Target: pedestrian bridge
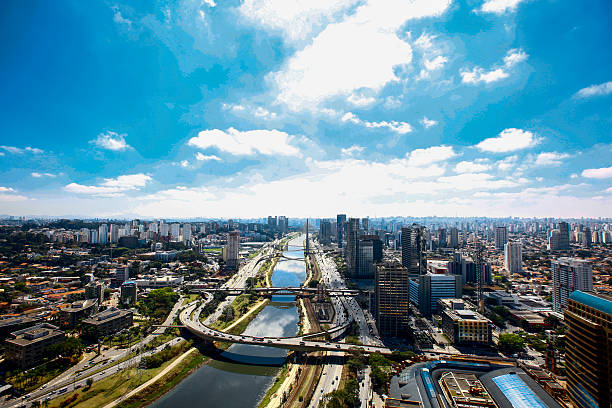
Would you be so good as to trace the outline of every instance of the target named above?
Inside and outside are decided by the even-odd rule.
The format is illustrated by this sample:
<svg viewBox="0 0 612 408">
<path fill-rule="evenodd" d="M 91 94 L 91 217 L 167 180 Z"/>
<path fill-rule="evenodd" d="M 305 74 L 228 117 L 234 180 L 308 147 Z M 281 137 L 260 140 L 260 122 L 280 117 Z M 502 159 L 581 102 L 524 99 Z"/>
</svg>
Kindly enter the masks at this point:
<svg viewBox="0 0 612 408">
<path fill-rule="evenodd" d="M 238 334 L 229 334 L 211 328 L 202 324 L 199 319 L 200 313 L 206 302 L 198 306 L 196 302 L 192 302 L 186 306 L 179 316 L 180 321 L 183 326 L 193 334 L 205 340 L 256 345 L 308 352 L 313 351 L 340 351 L 347 352 L 353 349 L 359 349 L 366 353 L 370 353 L 379 352 L 383 354 L 391 354 L 390 350 L 384 347 L 347 344 L 334 341 L 320 341 L 312 340 L 313 337 L 321 337 L 327 335 L 335 339 L 341 336 L 353 321 L 350 321 L 343 325 L 335 327 L 325 332 L 315 333 L 302 336 L 292 337 L 261 337 Z"/>
<path fill-rule="evenodd" d="M 304 295 L 315 294 L 318 290 L 317 288 L 303 287 L 270 287 L 246 289 L 242 288 L 229 288 L 223 289 L 197 288 L 199 285 L 191 285 L 187 284 L 186 286 L 196 291 L 199 290 L 205 292 L 225 292 L 230 295 L 235 295 L 245 293 L 251 293 L 253 292 L 263 296 L 268 295 Z M 358 290 L 325 288 L 325 293 L 330 296 L 356 296 L 361 292 Z"/>
</svg>

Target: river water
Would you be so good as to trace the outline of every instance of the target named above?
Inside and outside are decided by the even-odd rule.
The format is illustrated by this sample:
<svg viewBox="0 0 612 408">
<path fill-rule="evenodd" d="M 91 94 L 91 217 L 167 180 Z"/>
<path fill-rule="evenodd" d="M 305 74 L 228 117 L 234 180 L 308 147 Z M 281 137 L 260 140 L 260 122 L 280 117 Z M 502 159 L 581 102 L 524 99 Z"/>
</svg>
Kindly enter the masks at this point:
<svg viewBox="0 0 612 408">
<path fill-rule="evenodd" d="M 221 354 L 221 359 L 210 361 L 180 383 L 172 390 L 150 406 L 156 408 L 172 408 L 177 407 L 196 408 L 211 408 L 256 407 L 267 390 L 271 386 L 287 355 L 287 350 L 261 346 L 235 344 Z M 294 336 L 298 331 L 298 314 L 293 296 L 274 296 L 271 301 L 248 326 L 244 333 L 248 335 L 281 337 Z M 272 286 L 299 286 L 305 279 L 306 274 L 304 260 L 282 260 L 277 263 L 272 278 Z M 289 242 L 289 248 L 284 254 L 291 258 L 302 258 L 305 237 L 302 235 Z"/>
</svg>

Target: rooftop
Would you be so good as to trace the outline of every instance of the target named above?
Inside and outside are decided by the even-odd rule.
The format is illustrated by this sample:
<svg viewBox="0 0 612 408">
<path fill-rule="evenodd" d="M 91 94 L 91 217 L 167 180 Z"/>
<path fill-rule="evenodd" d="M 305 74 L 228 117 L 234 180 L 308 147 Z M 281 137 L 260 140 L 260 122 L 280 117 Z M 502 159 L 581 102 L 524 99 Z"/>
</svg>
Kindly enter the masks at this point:
<svg viewBox="0 0 612 408">
<path fill-rule="evenodd" d="M 584 304 L 607 314 L 612 315 L 612 300 L 609 296 L 601 295 L 579 291 L 575 291 L 570 294 L 570 299 Z"/>
</svg>

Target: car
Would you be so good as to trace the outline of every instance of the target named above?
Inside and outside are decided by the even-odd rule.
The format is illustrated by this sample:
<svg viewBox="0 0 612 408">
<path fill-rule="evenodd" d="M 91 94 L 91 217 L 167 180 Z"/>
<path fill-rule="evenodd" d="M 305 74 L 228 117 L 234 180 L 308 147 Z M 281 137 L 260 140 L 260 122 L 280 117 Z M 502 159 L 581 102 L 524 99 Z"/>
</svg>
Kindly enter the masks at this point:
<svg viewBox="0 0 612 408">
<path fill-rule="evenodd" d="M 336 348 L 339 349 L 342 347 L 340 345 L 336 345 Z"/>
<path fill-rule="evenodd" d="M 67 387 L 65 387 L 63 388 L 59 390 L 58 389 L 58 394 L 61 394 L 67 392 L 68 388 L 67 390 Z"/>
<path fill-rule="evenodd" d="M 47 384 L 44 384 L 41 388 L 41 389 L 45 389 L 47 386 Z"/>
</svg>

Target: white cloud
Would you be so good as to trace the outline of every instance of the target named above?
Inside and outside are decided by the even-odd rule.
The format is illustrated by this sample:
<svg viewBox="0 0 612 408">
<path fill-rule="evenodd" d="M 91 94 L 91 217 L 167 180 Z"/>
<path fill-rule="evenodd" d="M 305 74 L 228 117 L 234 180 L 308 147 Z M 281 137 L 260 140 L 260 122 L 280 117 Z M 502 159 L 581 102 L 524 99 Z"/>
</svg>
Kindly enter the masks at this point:
<svg viewBox="0 0 612 408">
<path fill-rule="evenodd" d="M 275 130 L 262 130 L 240 131 L 230 127 L 227 131 L 216 129 L 206 130 L 199 132 L 198 136 L 190 139 L 188 145 L 202 149 L 214 147 L 220 150 L 235 155 L 254 155 L 258 153 L 266 155 L 300 156 L 300 150 L 291 143 L 295 141 L 296 137 L 281 131 Z"/>
<path fill-rule="evenodd" d="M 496 162 L 497 165 L 500 170 L 505 171 L 510 169 L 514 167 L 516 164 L 518 160 L 518 156 L 516 155 L 511 155 L 513 156 L 508 156 L 503 159 Z"/>
<path fill-rule="evenodd" d="M 563 159 L 571 157 L 568 153 L 548 152 L 542 152 L 536 156 L 534 163 L 535 166 L 556 166 L 561 164 Z"/>
<path fill-rule="evenodd" d="M 266 109 L 260 106 L 256 108 L 254 112 L 253 112 L 256 117 L 267 119 L 272 119 L 276 118 L 277 114 Z"/>
<path fill-rule="evenodd" d="M 125 134 L 120 134 L 111 131 L 107 131 L 107 132 L 99 134 L 96 139 L 89 142 L 92 143 L 102 148 L 113 151 L 124 151 L 133 148 L 127 144 L 125 140 Z"/>
<path fill-rule="evenodd" d="M 69 192 L 83 194 L 105 196 L 119 196 L 127 191 L 140 189 L 152 180 L 151 176 L 141 173 L 128 175 L 122 175 L 115 178 L 108 178 L 97 185 L 84 185 L 75 183 L 71 183 L 65 186 L 64 189 Z"/>
<path fill-rule="evenodd" d="M 386 128 L 399 134 L 406 134 L 412 132 L 413 130 L 410 124 L 406 122 L 394 121 L 386 121 L 374 122 L 366 121 L 361 119 L 351 112 L 347 112 L 341 117 L 342 122 L 349 122 L 367 127 L 368 128 Z"/>
<path fill-rule="evenodd" d="M 420 122 L 423 126 L 423 127 L 427 129 L 434 126 L 438 124 L 438 122 L 434 120 L 429 119 L 426 117 L 424 117 Z"/>
<path fill-rule="evenodd" d="M 219 156 L 211 155 L 204 155 L 203 153 L 199 152 L 197 152 L 196 155 L 196 160 L 201 161 L 221 161 L 221 158 L 217 157 Z"/>
<path fill-rule="evenodd" d="M 32 147 L 29 146 L 24 148 L 19 148 L 14 146 L 10 146 L 2 145 L 0 149 L 4 150 L 9 153 L 14 154 L 25 154 L 23 153 L 41 154 L 45 152 L 41 149 Z"/>
<path fill-rule="evenodd" d="M 412 62 L 412 47 L 395 34 L 407 20 L 442 14 L 448 7 L 450 0 L 417 0 L 409 2 L 388 1 L 367 1 L 341 22 L 329 24 L 304 48 L 294 54 L 280 71 L 271 74 L 267 77 L 277 88 L 277 100 L 285 104 L 292 110 L 314 108 L 327 98 L 342 95 L 347 96 L 363 88 L 375 94 L 387 84 L 398 79 L 394 71 L 394 67 Z"/>
<path fill-rule="evenodd" d="M 376 98 L 369 96 L 365 96 L 361 94 L 352 93 L 346 100 L 355 106 L 360 107 L 368 106 L 376 102 Z"/>
<path fill-rule="evenodd" d="M 33 172 L 32 171 L 31 176 L 35 178 L 39 178 L 48 177 L 53 178 L 57 177 L 57 175 L 52 173 L 45 173 Z"/>
<path fill-rule="evenodd" d="M 182 167 L 185 168 L 189 167 L 189 161 L 187 160 L 183 160 L 178 164 Z"/>
<path fill-rule="evenodd" d="M 587 169 L 583 170 L 582 175 L 583 177 L 600 179 L 611 178 L 612 178 L 612 167 L 609 167 L 605 168 L 597 168 Z"/>
<path fill-rule="evenodd" d="M 347 148 L 342 148 L 341 151 L 342 155 L 347 156 L 352 156 L 355 154 L 363 152 L 366 149 L 362 146 L 354 145 Z"/>
<path fill-rule="evenodd" d="M 502 130 L 498 137 L 488 138 L 475 145 L 479 150 L 484 151 L 497 153 L 508 152 L 528 148 L 536 145 L 542 140 L 532 133 L 532 132 L 514 128 L 510 128 Z"/>
<path fill-rule="evenodd" d="M 516 8 L 523 0 L 486 0 L 483 4 L 480 10 L 486 13 L 490 13 L 501 14 L 507 11 L 514 11 Z"/>
<path fill-rule="evenodd" d="M 480 67 L 475 67 L 471 70 L 462 70 L 460 73 L 463 83 L 471 84 L 484 83 L 491 83 L 510 77 L 508 70 L 514 67 L 518 64 L 527 60 L 528 56 L 522 49 L 510 49 L 504 58 L 504 63 L 502 67 L 493 68 L 488 71 Z"/>
<path fill-rule="evenodd" d="M 491 168 L 490 164 L 483 161 L 462 161 L 457 163 L 454 169 L 456 173 L 478 173 L 486 171 Z"/>
<path fill-rule="evenodd" d="M 608 193 L 612 193 L 612 187 L 610 187 L 606 189 L 605 192 Z"/>
<path fill-rule="evenodd" d="M 448 62 L 448 59 L 443 56 L 439 55 L 434 58 L 430 60 L 426 59 L 424 62 L 425 68 L 429 71 L 431 71 L 439 69 L 443 67 L 446 62 Z"/>
<path fill-rule="evenodd" d="M 8 187 L 0 186 L 0 202 L 12 202 L 28 200 L 28 198 L 24 196 L 17 194 L 16 195 L 16 190 L 12 189 L 14 188 Z"/>
<path fill-rule="evenodd" d="M 457 156 L 452 146 L 440 145 L 442 146 L 434 146 L 422 149 L 416 149 L 406 154 L 408 160 L 408 164 L 414 166 L 422 166 L 437 162 L 444 161 Z"/>
<path fill-rule="evenodd" d="M 597 96 L 603 96 L 612 93 L 612 80 L 601 84 L 589 86 L 578 91 L 574 96 L 576 98 L 587 98 Z"/>
<path fill-rule="evenodd" d="M 574 173 L 570 175 L 570 177 L 571 179 L 575 179 L 579 177 L 578 174 Z"/>
</svg>

